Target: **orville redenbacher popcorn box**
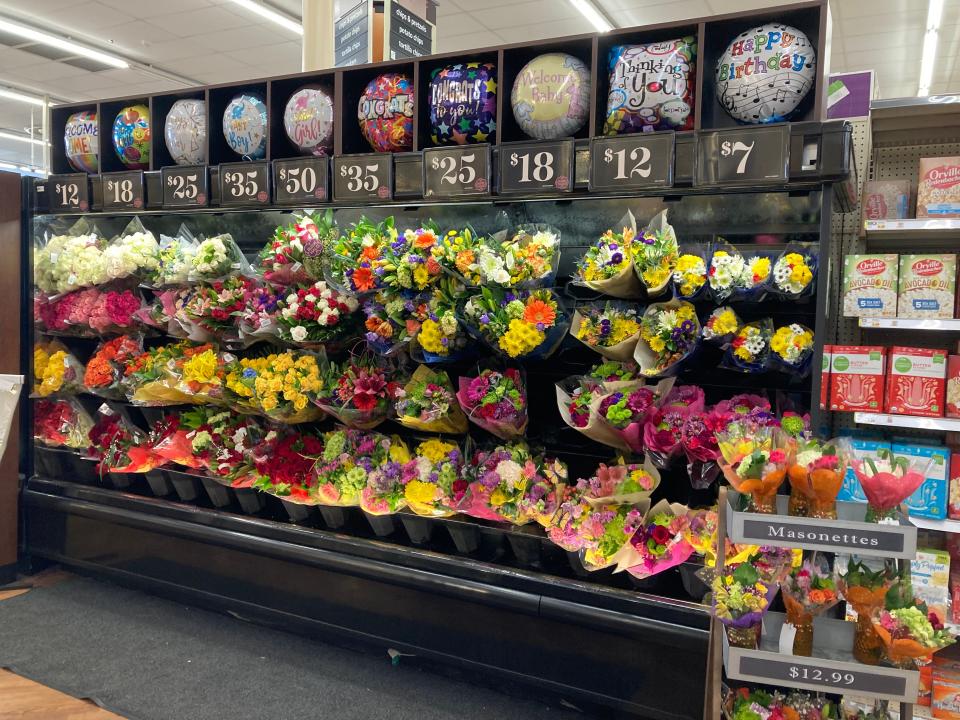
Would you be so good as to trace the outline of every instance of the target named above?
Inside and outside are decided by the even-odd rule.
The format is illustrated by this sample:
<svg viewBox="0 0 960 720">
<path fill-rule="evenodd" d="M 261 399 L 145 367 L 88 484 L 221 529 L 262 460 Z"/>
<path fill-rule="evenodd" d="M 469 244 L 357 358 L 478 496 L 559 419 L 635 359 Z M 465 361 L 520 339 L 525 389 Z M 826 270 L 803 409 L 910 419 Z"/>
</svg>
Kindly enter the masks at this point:
<svg viewBox="0 0 960 720">
<path fill-rule="evenodd" d="M 894 254 L 872 254 L 870 255 L 848 255 L 844 257 L 844 264 L 842 284 L 842 297 L 843 313 L 844 317 L 877 317 L 892 318 L 897 316 L 898 255 Z"/>
<path fill-rule="evenodd" d="M 948 517 L 952 519 L 960 519 L 960 453 L 956 452 L 952 452 L 950 456 L 949 475 Z"/>
<path fill-rule="evenodd" d="M 933 458 L 928 467 L 925 481 L 905 502 L 911 515 L 936 519 L 943 519 L 947 517 L 948 476 L 950 460 L 950 451 L 944 447 L 894 442 L 892 446 L 892 451 L 896 457 L 918 458 L 924 459 Z"/>
<path fill-rule="evenodd" d="M 880 346 L 853 346 L 833 345 L 831 351 L 830 400 L 830 409 L 836 411 L 882 412 L 884 393 L 885 371 L 885 348 Z"/>
<path fill-rule="evenodd" d="M 927 157 L 919 160 L 916 218 L 934 217 L 943 218 L 960 217 L 960 157 Z"/>
<path fill-rule="evenodd" d="M 932 417 L 942 417 L 944 413 L 944 405 L 947 363 L 945 350 L 896 346 L 890 349 L 888 365 L 889 371 L 886 386 L 886 412 L 897 414 Z"/>
<path fill-rule="evenodd" d="M 956 255 L 913 254 L 900 256 L 899 269 L 899 286 L 897 305 L 897 316 L 905 318 L 954 318 L 957 270 Z"/>
<path fill-rule="evenodd" d="M 869 458 L 875 461 L 878 457 L 878 452 L 882 449 L 891 450 L 891 443 L 876 439 L 850 439 L 853 458 L 861 460 Z M 838 495 L 839 500 L 865 503 L 867 499 L 851 465 L 847 468 L 841 489 Z"/>
</svg>

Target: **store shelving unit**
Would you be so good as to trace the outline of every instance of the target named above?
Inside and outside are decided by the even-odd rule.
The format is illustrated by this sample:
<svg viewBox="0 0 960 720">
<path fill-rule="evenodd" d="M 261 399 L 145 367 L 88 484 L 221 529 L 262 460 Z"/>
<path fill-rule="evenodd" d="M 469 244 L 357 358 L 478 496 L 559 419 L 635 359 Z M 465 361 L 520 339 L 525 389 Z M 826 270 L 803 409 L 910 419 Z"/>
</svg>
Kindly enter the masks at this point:
<svg viewBox="0 0 960 720">
<path fill-rule="evenodd" d="M 942 418 L 933 418 L 893 414 L 857 412 L 854 416 L 855 423 L 885 427 L 942 432 L 960 432 L 960 419 Z"/>
<path fill-rule="evenodd" d="M 865 329 L 905 330 L 931 332 L 960 332 L 960 319 L 927 319 L 905 318 L 859 318 L 859 327 Z"/>
</svg>

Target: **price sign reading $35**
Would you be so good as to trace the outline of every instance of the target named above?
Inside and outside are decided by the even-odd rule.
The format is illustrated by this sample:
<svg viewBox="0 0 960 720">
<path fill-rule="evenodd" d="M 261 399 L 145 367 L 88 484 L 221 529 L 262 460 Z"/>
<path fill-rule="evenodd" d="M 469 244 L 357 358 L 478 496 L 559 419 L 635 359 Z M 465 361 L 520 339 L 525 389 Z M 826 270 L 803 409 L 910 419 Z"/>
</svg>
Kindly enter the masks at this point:
<svg viewBox="0 0 960 720">
<path fill-rule="evenodd" d="M 334 199 L 352 201 L 383 201 L 392 199 L 393 173 L 393 159 L 390 153 L 345 155 L 334 157 Z"/>
<path fill-rule="evenodd" d="M 520 194 L 541 193 L 546 191 L 561 192 L 572 192 L 574 182 L 574 139 L 545 142 L 522 142 L 501 144 L 499 151 L 500 194 Z"/>
<path fill-rule="evenodd" d="M 220 186 L 220 206 L 237 206 L 264 205 L 269 202 L 269 174 L 266 162 L 243 162 L 239 163 L 220 164 L 219 168 Z"/>
<path fill-rule="evenodd" d="M 163 208 L 202 207 L 208 204 L 208 178 L 206 166 L 177 166 L 161 168 L 161 182 L 163 189 Z"/>
<path fill-rule="evenodd" d="M 610 137 L 599 137 L 591 139 L 590 152 L 591 161 L 590 176 L 590 190 L 594 192 L 631 190 L 672 186 L 673 180 L 675 136 L 673 132 L 664 132 Z"/>
<path fill-rule="evenodd" d="M 462 147 L 436 148 L 425 149 L 423 153 L 423 179 L 424 197 L 453 197 L 467 195 L 488 195 L 490 190 L 490 147 L 487 143 Z"/>
</svg>

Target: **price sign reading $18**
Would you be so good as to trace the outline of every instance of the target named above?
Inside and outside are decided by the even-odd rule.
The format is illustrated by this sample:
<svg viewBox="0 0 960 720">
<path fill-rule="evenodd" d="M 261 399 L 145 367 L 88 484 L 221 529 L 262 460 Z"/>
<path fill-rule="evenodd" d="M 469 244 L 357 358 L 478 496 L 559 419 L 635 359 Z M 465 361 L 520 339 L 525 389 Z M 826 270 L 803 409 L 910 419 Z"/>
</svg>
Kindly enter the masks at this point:
<svg viewBox="0 0 960 720">
<path fill-rule="evenodd" d="M 208 204 L 208 176 L 206 166 L 176 166 L 161 168 L 161 182 L 163 189 L 163 208 L 182 208 L 203 207 Z"/>
<path fill-rule="evenodd" d="M 590 190 L 594 192 L 631 190 L 672 186 L 674 161 L 674 132 L 667 132 L 609 137 L 599 137 L 591 139 L 590 154 L 591 159 L 590 176 Z"/>
<path fill-rule="evenodd" d="M 139 171 L 112 173 L 103 175 L 101 179 L 102 201 L 104 210 L 125 209 L 142 209 L 144 205 L 143 174 Z"/>
<path fill-rule="evenodd" d="M 556 141 L 507 143 L 500 146 L 499 151 L 500 194 L 518 194 L 541 193 L 546 191 L 561 192 L 572 192 L 574 182 L 574 139 Z"/>
<path fill-rule="evenodd" d="M 46 191 L 49 195 L 49 208 L 51 212 L 58 213 L 85 212 L 90 209 L 89 187 L 88 176 L 84 173 L 74 173 L 76 174 L 54 175 L 49 176 L 46 183 Z"/>
<path fill-rule="evenodd" d="M 326 201 L 328 197 L 328 181 L 329 159 L 325 157 L 305 157 L 292 159 L 273 161 L 274 181 L 274 203 L 281 205 L 299 205 Z"/>
<path fill-rule="evenodd" d="M 264 205 L 269 202 L 269 174 L 266 162 L 242 162 L 238 163 L 221 164 L 219 168 L 220 188 L 220 206 L 236 206 Z"/>
<path fill-rule="evenodd" d="M 384 201 L 392 199 L 393 175 L 393 161 L 391 153 L 376 153 L 338 156 L 333 159 L 334 189 L 334 199 L 338 201 Z"/>
<path fill-rule="evenodd" d="M 424 197 L 454 197 L 466 195 L 488 195 L 490 190 L 489 176 L 490 172 L 490 147 L 487 143 L 462 147 L 434 148 L 425 149 L 423 153 L 423 179 Z"/>
</svg>

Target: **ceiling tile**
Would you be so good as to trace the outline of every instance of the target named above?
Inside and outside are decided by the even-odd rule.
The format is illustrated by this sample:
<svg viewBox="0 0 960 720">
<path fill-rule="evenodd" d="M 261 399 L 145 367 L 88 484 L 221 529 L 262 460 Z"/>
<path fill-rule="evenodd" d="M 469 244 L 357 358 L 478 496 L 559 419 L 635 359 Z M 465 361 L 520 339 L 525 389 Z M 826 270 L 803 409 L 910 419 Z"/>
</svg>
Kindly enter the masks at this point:
<svg viewBox="0 0 960 720">
<path fill-rule="evenodd" d="M 290 34 L 281 30 L 274 31 L 272 26 L 268 27 L 258 26 L 250 26 L 236 28 L 226 31 L 205 36 L 202 43 L 211 51 L 222 52 L 244 49 L 252 53 L 253 48 L 272 43 L 281 43 L 290 39 Z M 256 57 L 252 54 L 248 57 Z"/>
<path fill-rule="evenodd" d="M 230 79 L 242 79 L 249 76 L 252 71 L 248 64 L 221 53 L 215 53 L 187 59 L 173 60 L 163 64 L 164 68 L 174 72 L 188 74 L 192 77 L 203 79 L 207 75 L 230 70 L 234 73 Z M 250 58 L 255 60 L 255 56 L 250 54 Z"/>
<path fill-rule="evenodd" d="M 438 46 L 437 51 L 441 53 L 452 52 L 477 48 L 494 46 L 506 42 L 501 34 L 490 30 L 481 30 L 462 35 L 452 36 L 438 35 Z"/>
<path fill-rule="evenodd" d="M 510 27 L 514 30 L 519 30 L 524 26 L 535 26 L 539 28 L 567 18 L 577 18 L 578 27 L 583 28 L 585 24 L 582 16 L 567 2 L 555 2 L 548 5 L 542 2 L 523 2 L 510 4 L 509 10 L 498 12 L 488 12 L 482 14 L 483 22 L 488 28 L 496 30 L 501 28 Z M 475 14 L 481 18 L 480 13 Z"/>
<path fill-rule="evenodd" d="M 705 0 L 680 0 L 674 3 L 651 5 L 645 5 L 631 9 L 608 13 L 617 23 L 621 27 L 627 27 L 652 24 L 694 18 L 710 15 L 712 11 Z"/>
<path fill-rule="evenodd" d="M 206 0 L 163 0 L 159 2 L 155 0 L 98 0 L 103 4 L 120 10 L 141 19 L 147 19 L 159 16 L 181 13 L 212 5 Z"/>
<path fill-rule="evenodd" d="M 438 18 L 437 31 L 439 37 L 446 35 L 456 36 L 479 30 L 486 29 L 486 25 L 471 13 L 464 12 L 447 15 Z"/>
<path fill-rule="evenodd" d="M 209 53 L 203 43 L 194 38 L 179 38 L 171 41 L 153 43 L 138 49 L 135 55 L 143 61 L 166 66 L 169 61 L 192 57 L 196 57 Z"/>
<path fill-rule="evenodd" d="M 264 62 L 278 63 L 287 66 L 294 65 L 293 69 L 285 72 L 296 72 L 300 69 L 302 58 L 300 43 L 286 42 L 228 51 L 223 53 L 245 65 L 252 55 L 257 58 L 257 63 Z"/>
<path fill-rule="evenodd" d="M 44 59 L 37 55 L 28 52 L 2 46 L 0 46 L 0 72 L 5 73 L 20 67 L 34 65 L 44 61 Z"/>
<path fill-rule="evenodd" d="M 178 13 L 151 18 L 151 23 L 167 31 L 182 37 L 193 37 L 197 35 L 219 33 L 234 28 L 252 25 L 254 21 L 248 12 L 246 17 L 240 16 L 223 7 L 208 7 L 191 11 Z"/>
<path fill-rule="evenodd" d="M 53 61 L 46 62 L 18 69 L 17 75 L 31 81 L 44 81 L 60 79 L 70 79 L 89 74 L 88 71 L 62 63 Z"/>
<path fill-rule="evenodd" d="M 70 8 L 76 5 L 76 0 L 0 0 L 0 9 L 11 14 L 20 15 L 28 12 L 37 15 L 62 10 L 66 8 Z"/>
<path fill-rule="evenodd" d="M 105 29 L 133 21 L 133 17 L 110 7 L 97 2 L 85 2 L 74 6 L 67 14 L 52 14 L 46 17 L 46 22 L 54 28 L 59 27 L 66 33 L 76 34 L 77 32 L 96 37 L 101 37 L 101 32 Z"/>
<path fill-rule="evenodd" d="M 582 18 L 578 17 L 546 23 L 541 23 L 529 26 L 503 27 L 496 30 L 506 43 L 521 42 L 525 40 L 535 40 L 579 34 L 587 32 Z"/>
<path fill-rule="evenodd" d="M 163 42 L 180 39 L 180 36 L 162 29 L 144 20 L 135 20 L 107 29 L 102 33 L 102 37 L 119 51 L 131 50 L 135 52 L 139 49 Z"/>
</svg>

